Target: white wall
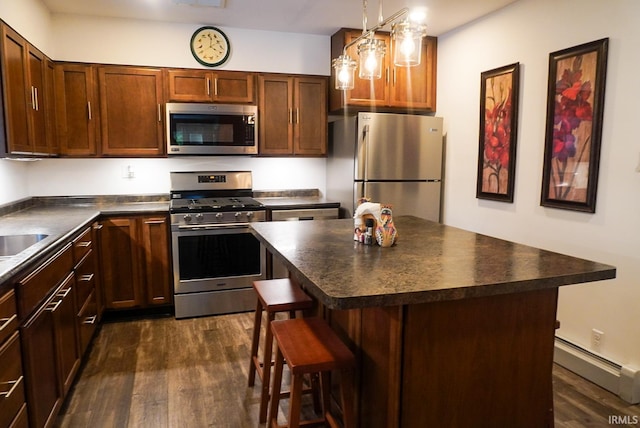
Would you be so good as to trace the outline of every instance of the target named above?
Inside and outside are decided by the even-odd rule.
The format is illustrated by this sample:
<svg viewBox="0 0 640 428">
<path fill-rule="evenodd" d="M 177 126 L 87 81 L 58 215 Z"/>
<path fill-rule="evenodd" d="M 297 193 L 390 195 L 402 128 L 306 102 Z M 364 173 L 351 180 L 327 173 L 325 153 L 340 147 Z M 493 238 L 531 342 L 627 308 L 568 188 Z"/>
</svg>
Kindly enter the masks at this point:
<svg viewBox="0 0 640 428">
<path fill-rule="evenodd" d="M 589 348 L 591 329 L 596 328 L 606 333 L 600 353 L 620 363 L 640 368 L 640 173 L 636 171 L 639 160 L 640 140 L 637 136 L 637 100 L 640 93 L 636 72 L 640 65 L 637 48 L 640 44 L 640 28 L 636 20 L 640 13 L 640 3 L 635 0 L 521 0 L 493 14 L 439 37 L 438 52 L 438 115 L 444 117 L 447 139 L 444 220 L 447 224 L 552 250 L 615 265 L 618 269 L 617 280 L 561 288 L 558 315 L 561 325 L 558 335 Z M 605 37 L 610 37 L 599 181 L 596 214 L 590 214 L 540 207 L 546 108 L 546 96 L 549 53 Z M 480 72 L 520 61 L 521 72 L 515 200 L 512 204 L 475 199 L 478 147 Z"/>
<path fill-rule="evenodd" d="M 51 16 L 48 10 L 40 0 L 0 0 L 0 17 L 15 30 L 46 54 L 51 57 L 53 49 L 53 41 L 51 36 L 52 28 Z"/>
<path fill-rule="evenodd" d="M 14 160 L 0 159 L 0 206 L 7 203 L 29 197 L 27 181 L 27 162 L 23 162 Z"/>
<path fill-rule="evenodd" d="M 80 17 L 69 15 L 53 15 L 53 32 L 56 60 L 139 65 L 198 68 L 205 68 L 196 61 L 191 54 L 189 45 L 192 34 L 200 25 L 105 18 Z M 324 36 L 238 29 L 219 26 L 230 37 L 231 53 L 228 61 L 218 69 L 227 70 L 273 72 L 330 75 L 330 37 Z"/>
<path fill-rule="evenodd" d="M 30 195 L 47 196 L 78 195 L 156 194 L 169 193 L 169 171 L 208 170 L 222 171 L 233 170 L 251 170 L 253 174 L 253 190 L 312 189 L 320 189 L 324 194 L 325 170 L 325 158 L 262 158 L 240 157 L 177 157 L 166 159 L 49 159 L 28 165 L 28 187 Z M 123 177 L 130 166 L 134 172 L 134 178 Z"/>
</svg>

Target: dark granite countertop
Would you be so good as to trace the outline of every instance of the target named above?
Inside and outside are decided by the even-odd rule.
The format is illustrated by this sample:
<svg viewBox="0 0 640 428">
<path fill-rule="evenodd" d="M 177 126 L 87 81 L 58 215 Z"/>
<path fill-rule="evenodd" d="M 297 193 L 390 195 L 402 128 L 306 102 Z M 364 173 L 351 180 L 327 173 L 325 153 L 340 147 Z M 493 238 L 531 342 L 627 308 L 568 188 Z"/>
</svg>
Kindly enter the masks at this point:
<svg viewBox="0 0 640 428">
<path fill-rule="evenodd" d="M 0 213 L 0 235 L 33 234 L 43 234 L 48 236 L 15 256 L 0 257 L 0 293 L 11 287 L 12 283 L 7 283 L 8 280 L 51 254 L 101 215 L 120 215 L 159 212 L 168 212 L 169 205 L 168 196 L 156 196 L 147 198 L 129 197 L 68 197 L 34 198 L 16 203 L 8 207 L 4 207 Z"/>
<path fill-rule="evenodd" d="M 411 304 L 522 292 L 614 278 L 616 274 L 615 267 L 494 238 L 410 216 L 394 218 L 399 237 L 397 245 L 387 248 L 368 246 L 353 241 L 353 219 L 347 219 L 318 222 L 284 222 L 252 223 L 252 231 L 276 257 L 281 257 L 285 265 L 308 292 L 330 309 L 344 309 Z"/>
</svg>

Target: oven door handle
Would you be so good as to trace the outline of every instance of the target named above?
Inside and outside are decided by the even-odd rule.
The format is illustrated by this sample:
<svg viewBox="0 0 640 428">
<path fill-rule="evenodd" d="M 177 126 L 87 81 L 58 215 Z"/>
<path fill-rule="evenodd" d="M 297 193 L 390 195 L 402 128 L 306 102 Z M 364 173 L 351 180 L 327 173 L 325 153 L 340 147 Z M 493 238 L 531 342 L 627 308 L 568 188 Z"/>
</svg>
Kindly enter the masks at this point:
<svg viewBox="0 0 640 428">
<path fill-rule="evenodd" d="M 202 230 L 207 230 L 230 229 L 243 229 L 248 227 L 250 223 L 227 223 L 223 224 L 214 224 L 198 226 L 192 225 L 182 225 L 178 226 L 178 230 L 184 231 L 195 230 L 193 231 Z"/>
</svg>

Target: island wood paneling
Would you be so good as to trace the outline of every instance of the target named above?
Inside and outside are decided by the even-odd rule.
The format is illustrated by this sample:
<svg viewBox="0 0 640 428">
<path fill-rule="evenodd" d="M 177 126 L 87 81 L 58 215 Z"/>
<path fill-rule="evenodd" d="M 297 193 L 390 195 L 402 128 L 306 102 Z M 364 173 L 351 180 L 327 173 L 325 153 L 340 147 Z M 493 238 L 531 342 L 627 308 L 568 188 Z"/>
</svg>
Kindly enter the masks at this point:
<svg viewBox="0 0 640 428">
<path fill-rule="evenodd" d="M 553 426 L 552 372 L 557 288 L 524 293 L 407 306 L 405 321 L 401 426 L 511 426 L 536 428 Z"/>
</svg>

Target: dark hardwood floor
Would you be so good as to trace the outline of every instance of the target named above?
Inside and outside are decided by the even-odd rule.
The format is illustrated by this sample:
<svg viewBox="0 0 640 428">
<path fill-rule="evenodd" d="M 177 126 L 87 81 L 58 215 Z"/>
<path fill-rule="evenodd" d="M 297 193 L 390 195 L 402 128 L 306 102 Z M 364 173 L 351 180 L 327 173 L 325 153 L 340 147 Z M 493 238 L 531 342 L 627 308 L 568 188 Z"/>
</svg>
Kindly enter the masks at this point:
<svg viewBox="0 0 640 428">
<path fill-rule="evenodd" d="M 194 319 L 176 320 L 172 317 L 157 317 L 104 323 L 98 332 L 82 370 L 57 420 L 57 427 L 107 427 L 177 427 L 181 428 L 220 427 L 238 428 L 259 426 L 257 418 L 259 406 L 259 380 L 252 389 L 247 386 L 248 357 L 252 327 L 252 314 L 247 313 Z M 563 428 L 610 427 L 610 416 L 640 416 L 640 405 L 631 406 L 617 397 L 561 367 L 555 366 L 553 375 L 555 410 L 555 427 Z M 638 422 L 627 426 L 640 426 Z"/>
</svg>

